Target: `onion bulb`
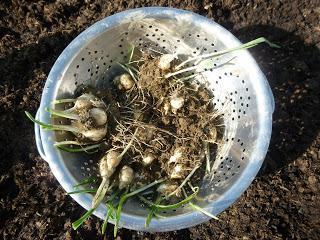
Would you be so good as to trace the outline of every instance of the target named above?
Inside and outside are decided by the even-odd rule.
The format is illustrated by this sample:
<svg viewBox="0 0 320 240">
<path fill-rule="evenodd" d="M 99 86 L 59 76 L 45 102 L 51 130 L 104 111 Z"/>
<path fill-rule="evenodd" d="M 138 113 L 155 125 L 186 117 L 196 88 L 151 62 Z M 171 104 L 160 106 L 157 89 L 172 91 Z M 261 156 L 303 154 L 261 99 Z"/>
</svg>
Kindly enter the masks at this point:
<svg viewBox="0 0 320 240">
<path fill-rule="evenodd" d="M 107 123 L 107 115 L 106 111 L 100 108 L 93 108 L 89 110 L 89 117 L 91 117 L 96 125 L 97 126 L 101 126 Z"/>
<path fill-rule="evenodd" d="M 77 98 L 75 102 L 74 107 L 77 110 L 82 110 L 80 109 L 90 108 L 92 105 L 92 101 L 95 100 L 96 97 L 95 96 L 91 94 L 86 93 L 84 94 L 83 94 Z"/>
<path fill-rule="evenodd" d="M 155 158 L 154 154 L 150 153 L 147 153 L 142 159 L 142 161 L 143 165 L 147 166 L 152 164 L 152 163 L 155 159 Z"/>
<path fill-rule="evenodd" d="M 131 89 L 134 85 L 134 81 L 129 73 L 125 73 L 118 76 L 116 76 L 113 81 L 117 86 L 119 90 L 123 90 L 126 91 Z"/>
<path fill-rule="evenodd" d="M 183 168 L 182 164 L 177 164 L 173 169 L 173 170 L 170 175 L 170 178 L 173 179 L 179 179 L 183 177 L 182 175 L 183 169 Z"/>
<path fill-rule="evenodd" d="M 171 67 L 171 63 L 174 59 L 176 56 L 176 54 L 165 54 L 161 56 L 158 63 L 158 67 L 162 70 L 169 70 Z"/>
<path fill-rule="evenodd" d="M 102 127 L 104 128 L 94 128 L 89 130 L 79 131 L 79 135 L 80 134 L 84 137 L 91 140 L 92 141 L 98 141 L 102 140 L 105 136 L 107 132 L 107 127 Z"/>
<path fill-rule="evenodd" d="M 183 152 L 183 147 L 179 147 L 175 149 L 174 152 L 174 153 L 170 158 L 168 163 L 175 163 L 180 159 L 181 159 Z"/>
<path fill-rule="evenodd" d="M 176 114 L 178 109 L 182 108 L 184 104 L 184 97 L 180 96 L 172 96 L 170 100 L 171 109 L 174 114 Z"/>
<path fill-rule="evenodd" d="M 119 164 L 121 160 L 119 151 L 111 150 L 100 160 L 99 167 L 101 177 L 110 177 L 114 172 L 116 168 Z"/>
<path fill-rule="evenodd" d="M 131 183 L 134 177 L 134 174 L 133 169 L 126 165 L 120 170 L 119 177 L 119 188 L 120 190 L 129 186 Z"/>
</svg>

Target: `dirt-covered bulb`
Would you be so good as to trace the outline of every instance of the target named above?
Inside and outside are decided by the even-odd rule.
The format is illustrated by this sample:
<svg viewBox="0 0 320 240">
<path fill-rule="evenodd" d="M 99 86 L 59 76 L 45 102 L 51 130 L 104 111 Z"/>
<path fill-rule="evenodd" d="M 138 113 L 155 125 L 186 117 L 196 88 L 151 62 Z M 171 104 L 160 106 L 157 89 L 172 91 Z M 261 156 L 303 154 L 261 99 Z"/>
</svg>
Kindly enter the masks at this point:
<svg viewBox="0 0 320 240">
<path fill-rule="evenodd" d="M 170 103 L 172 112 L 175 114 L 178 112 L 176 111 L 183 107 L 184 103 L 184 98 L 181 96 L 173 96 L 172 98 L 171 96 Z"/>
<path fill-rule="evenodd" d="M 129 73 L 124 73 L 119 76 L 115 77 L 114 82 L 118 88 L 119 90 L 123 90 L 126 91 L 131 89 L 134 85 L 134 81 Z"/>
<path fill-rule="evenodd" d="M 120 170 L 119 177 L 119 188 L 120 190 L 125 188 L 128 187 L 131 183 L 134 177 L 134 172 L 132 168 L 126 165 Z"/>
<path fill-rule="evenodd" d="M 119 151 L 111 150 L 100 160 L 99 168 L 100 172 L 100 175 L 103 177 L 109 177 L 112 175 L 116 168 L 119 164 L 121 160 Z"/>
<path fill-rule="evenodd" d="M 93 108 L 89 110 L 89 114 L 90 118 L 92 118 L 96 126 L 101 126 L 106 124 L 107 122 L 107 114 L 103 109 L 99 108 Z"/>
<path fill-rule="evenodd" d="M 170 176 L 171 179 L 179 179 L 183 177 L 182 172 L 183 174 L 183 165 L 181 164 L 177 164 L 173 169 L 173 170 Z"/>
<path fill-rule="evenodd" d="M 172 54 L 165 54 L 161 56 L 158 63 L 158 67 L 162 70 L 169 70 L 171 67 L 171 63 L 174 59 L 176 55 Z"/>
<path fill-rule="evenodd" d="M 152 163 L 155 159 L 155 158 L 154 154 L 150 153 L 146 154 L 142 159 L 143 165 L 147 166 L 151 164 L 152 164 Z"/>
</svg>

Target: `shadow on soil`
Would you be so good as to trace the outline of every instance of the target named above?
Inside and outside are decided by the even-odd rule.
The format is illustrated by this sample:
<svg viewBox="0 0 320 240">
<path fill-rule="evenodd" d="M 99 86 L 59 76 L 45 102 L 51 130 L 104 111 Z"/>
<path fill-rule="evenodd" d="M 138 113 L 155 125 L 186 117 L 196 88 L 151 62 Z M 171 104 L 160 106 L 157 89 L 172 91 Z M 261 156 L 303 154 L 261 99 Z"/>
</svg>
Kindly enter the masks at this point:
<svg viewBox="0 0 320 240">
<path fill-rule="evenodd" d="M 320 86 L 319 78 L 320 74 L 320 58 L 319 49 L 315 46 L 309 46 L 305 44 L 303 40 L 291 33 L 275 27 L 269 26 L 258 25 L 240 29 L 232 32 L 244 42 L 263 36 L 280 45 L 282 49 L 272 49 L 264 46 L 260 46 L 250 50 L 267 78 L 269 82 L 275 98 L 275 110 L 273 116 L 273 129 L 271 141 L 267 156 L 259 175 L 269 174 L 280 169 L 295 159 L 300 158 L 316 137 L 319 131 L 320 127 L 319 100 Z"/>
</svg>

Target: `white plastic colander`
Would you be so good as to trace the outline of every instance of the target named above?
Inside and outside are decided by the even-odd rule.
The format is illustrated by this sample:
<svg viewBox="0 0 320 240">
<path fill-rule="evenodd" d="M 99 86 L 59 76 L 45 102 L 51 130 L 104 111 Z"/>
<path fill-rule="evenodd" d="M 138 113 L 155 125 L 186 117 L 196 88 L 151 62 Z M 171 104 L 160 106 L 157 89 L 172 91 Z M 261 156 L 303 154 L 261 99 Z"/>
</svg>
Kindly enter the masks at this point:
<svg viewBox="0 0 320 240">
<path fill-rule="evenodd" d="M 241 43 L 228 31 L 216 23 L 199 15 L 186 11 L 169 8 L 150 7 L 125 11 L 106 18 L 93 25 L 76 37 L 63 52 L 55 63 L 49 75 L 43 91 L 40 108 L 37 113 L 37 118 L 41 121 L 49 124 L 52 120 L 49 114 L 43 110 L 49 106 L 53 100 L 72 97 L 76 88 L 81 84 L 94 86 L 99 89 L 107 88 L 119 69 L 116 63 L 126 61 L 127 52 L 131 44 L 141 49 L 150 49 L 163 53 L 172 53 L 179 52 L 179 59 L 184 60 L 193 55 L 203 54 L 239 46 Z M 223 139 L 224 144 L 219 147 L 212 172 L 213 176 L 212 182 L 203 181 L 200 193 L 206 200 L 195 203 L 213 214 L 217 215 L 233 203 L 248 187 L 256 175 L 265 157 L 270 140 L 274 102 L 271 90 L 265 77 L 248 51 L 242 50 L 222 56 L 216 59 L 212 69 L 206 69 L 199 81 L 206 82 L 214 95 L 213 102 L 217 110 L 224 108 L 224 117 L 225 129 Z M 73 190 L 73 186 L 86 177 L 97 174 L 97 160 L 93 161 L 90 155 L 82 155 L 63 152 L 54 147 L 52 143 L 65 137 L 58 132 L 44 131 L 35 124 L 36 142 L 40 155 L 48 162 L 53 173 L 64 189 L 68 192 Z M 123 209 L 120 221 L 120 226 L 130 229 L 142 231 L 167 231 L 185 228 L 196 225 L 209 219 L 206 215 L 192 209 L 187 205 L 179 209 L 161 212 L 166 218 L 152 219 L 149 227 L 145 229 L 145 219 L 149 210 L 133 199 L 129 199 Z M 73 198 L 86 209 L 91 208 L 92 194 L 74 194 Z M 107 211 L 105 206 L 101 205 L 93 214 L 103 219 Z M 232 60 L 233 65 L 218 66 L 233 57 L 237 57 Z"/>
</svg>

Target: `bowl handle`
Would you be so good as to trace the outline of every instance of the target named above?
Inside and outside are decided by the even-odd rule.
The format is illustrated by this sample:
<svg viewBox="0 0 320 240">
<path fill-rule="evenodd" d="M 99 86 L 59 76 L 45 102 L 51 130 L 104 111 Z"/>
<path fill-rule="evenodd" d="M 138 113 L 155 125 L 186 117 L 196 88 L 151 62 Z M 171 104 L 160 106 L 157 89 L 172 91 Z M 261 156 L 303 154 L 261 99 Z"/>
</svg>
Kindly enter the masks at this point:
<svg viewBox="0 0 320 240">
<path fill-rule="evenodd" d="M 35 123 L 34 126 L 35 133 L 35 137 L 37 149 L 41 157 L 46 161 L 47 161 L 46 158 L 43 147 L 41 137 L 40 131 L 40 127 L 39 125 Z M 39 119 L 39 116 L 40 112 L 38 108 L 35 118 L 38 119 Z"/>
</svg>

